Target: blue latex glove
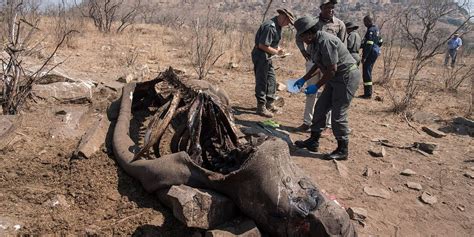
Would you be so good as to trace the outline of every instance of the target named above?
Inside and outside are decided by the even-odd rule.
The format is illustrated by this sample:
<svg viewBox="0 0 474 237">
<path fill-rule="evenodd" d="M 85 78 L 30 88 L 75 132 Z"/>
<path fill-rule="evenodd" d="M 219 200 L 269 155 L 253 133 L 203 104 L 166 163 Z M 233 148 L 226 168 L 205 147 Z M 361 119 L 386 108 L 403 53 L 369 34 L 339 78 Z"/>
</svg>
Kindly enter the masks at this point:
<svg viewBox="0 0 474 237">
<path fill-rule="evenodd" d="M 307 86 L 304 92 L 304 93 L 308 95 L 313 94 L 315 94 L 318 90 L 319 89 L 317 85 L 315 84 L 313 85 L 311 85 Z"/>
<path fill-rule="evenodd" d="M 294 88 L 295 86 L 296 88 L 301 89 L 305 83 L 306 81 L 302 78 L 298 79 L 294 84 Z"/>
</svg>

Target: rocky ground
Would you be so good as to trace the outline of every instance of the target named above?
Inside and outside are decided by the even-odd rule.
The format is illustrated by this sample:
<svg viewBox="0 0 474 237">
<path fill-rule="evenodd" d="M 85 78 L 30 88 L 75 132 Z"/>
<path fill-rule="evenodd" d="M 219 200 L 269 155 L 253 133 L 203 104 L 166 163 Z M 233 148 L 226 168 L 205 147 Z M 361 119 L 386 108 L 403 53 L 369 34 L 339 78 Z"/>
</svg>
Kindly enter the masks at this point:
<svg viewBox="0 0 474 237">
<path fill-rule="evenodd" d="M 200 230 L 187 228 L 173 217 L 171 212 L 157 201 L 155 196 L 146 192 L 137 181 L 127 175 L 117 165 L 109 148 L 104 145 L 99 152 L 86 159 L 71 159 L 82 135 L 102 118 L 106 118 L 107 107 L 120 95 L 113 89 L 122 85 L 116 80 L 133 72 L 129 77 L 144 80 L 152 78 L 169 66 L 184 69 L 189 75 L 193 72 L 186 58 L 187 52 L 167 29 L 142 27 L 128 35 L 116 36 L 86 35 L 87 40 L 77 40 L 75 47 L 62 50 L 57 60 L 68 58 L 59 70 L 70 78 L 95 82 L 90 100 L 67 103 L 39 98 L 30 101 L 21 113 L 14 117 L 2 116 L 0 122 L 0 235 L 41 234 L 89 235 L 182 236 L 199 235 Z M 293 149 L 291 153 L 295 163 L 317 184 L 346 208 L 363 208 L 366 212 L 366 220 L 354 221 L 361 236 L 474 236 L 474 162 L 472 122 L 452 119 L 464 116 L 469 106 L 469 89 L 463 86 L 458 93 L 440 91 L 441 69 L 434 63 L 424 77 L 432 81 L 424 84 L 417 101 L 417 107 L 405 117 L 388 112 L 391 104 L 388 94 L 380 87 L 375 87 L 378 100 L 354 99 L 350 113 L 351 139 L 349 160 L 342 162 L 320 160 L 321 155 Z M 229 92 L 237 124 L 242 127 L 253 126 L 263 118 L 255 115 L 253 93 L 254 83 L 252 65 L 244 56 L 234 67 L 227 68 L 228 62 L 222 62 L 210 74 L 208 80 Z M 308 133 L 294 133 L 291 128 L 299 126 L 304 105 L 304 94 L 291 95 L 280 90 L 279 94 L 285 101 L 283 112 L 274 118 L 292 141 L 306 138 Z M 302 59 L 296 54 L 277 63 L 277 75 L 280 82 L 303 75 Z M 437 144 L 432 155 L 410 148 L 416 142 Z M 322 153 L 330 152 L 336 147 L 335 141 L 330 135 L 321 140 Z M 437 139 L 421 129 L 424 126 L 444 131 L 445 135 Z M 138 60 L 127 68 L 129 52 L 138 52 Z M 370 152 L 383 153 L 383 157 L 375 157 Z M 380 74 L 381 62 L 376 65 L 376 73 Z"/>
</svg>

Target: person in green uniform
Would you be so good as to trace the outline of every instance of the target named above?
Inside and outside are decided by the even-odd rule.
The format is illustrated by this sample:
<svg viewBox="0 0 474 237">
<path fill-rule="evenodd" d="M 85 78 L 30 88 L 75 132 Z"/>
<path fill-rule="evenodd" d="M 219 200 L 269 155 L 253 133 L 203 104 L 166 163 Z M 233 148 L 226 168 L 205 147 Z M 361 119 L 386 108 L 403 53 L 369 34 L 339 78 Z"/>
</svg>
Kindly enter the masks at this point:
<svg viewBox="0 0 474 237">
<path fill-rule="evenodd" d="M 355 60 L 347 49 L 346 45 L 340 39 L 333 35 L 320 30 L 315 26 L 317 22 L 311 17 L 301 17 L 294 24 L 297 31 L 297 36 L 301 37 L 306 44 L 310 45 L 309 55 L 315 64 L 302 78 L 296 81 L 295 86 L 300 89 L 304 86 L 305 82 L 310 79 L 315 72 L 319 69 L 323 74 L 321 80 L 315 84 L 307 86 L 304 92 L 307 94 L 315 94 L 321 86 L 326 85 L 315 106 L 311 128 L 311 134 L 309 138 L 303 141 L 296 141 L 295 145 L 300 148 L 304 148 L 317 153 L 319 146 L 319 140 L 326 124 L 326 115 L 329 110 L 332 110 L 332 122 L 333 132 L 338 144 L 337 149 L 325 157 L 326 159 L 345 160 L 348 158 L 349 131 L 348 122 L 348 111 L 352 99 L 358 87 L 361 77 Z"/>
<path fill-rule="evenodd" d="M 344 25 L 346 25 L 347 33 L 348 35 L 346 43 L 347 44 L 347 48 L 353 57 L 356 61 L 358 66 L 360 64 L 361 58 L 359 52 L 361 45 L 362 40 L 360 36 L 357 32 L 357 30 L 359 27 L 352 22 L 348 22 Z"/>
<path fill-rule="evenodd" d="M 335 0 L 320 0 L 320 9 L 321 11 L 317 19 L 318 20 L 316 26 L 319 30 L 327 32 L 332 34 L 338 37 L 341 41 L 345 42 L 346 38 L 346 28 L 344 22 L 335 16 L 335 6 L 338 2 Z M 313 116 L 315 103 L 319 95 L 315 94 L 311 94 L 306 96 L 305 105 L 303 116 L 303 123 L 298 127 L 295 130 L 299 132 L 306 132 L 310 130 L 311 123 Z M 306 50 L 304 43 L 300 37 L 296 37 L 296 43 L 301 53 L 306 60 L 306 72 L 313 66 L 314 62 L 310 58 L 308 51 L 310 51 L 309 46 Z M 311 84 L 315 84 L 319 81 L 322 73 L 318 72 L 306 83 Z M 326 126 L 327 128 L 326 132 L 330 132 L 331 128 L 331 113 L 329 112 L 327 116 Z"/>
<path fill-rule="evenodd" d="M 252 59 L 254 66 L 255 80 L 255 94 L 257 101 L 257 105 L 256 114 L 266 117 L 273 117 L 273 113 L 277 111 L 273 103 L 276 97 L 276 80 L 275 73 L 270 56 L 275 55 L 282 55 L 286 52 L 279 45 L 281 37 L 282 27 L 288 26 L 289 24 L 293 24 L 294 16 L 291 12 L 286 9 L 278 9 L 277 11 L 279 15 L 265 21 L 259 28 L 256 34 L 255 41 L 255 46 L 252 52 Z"/>
</svg>

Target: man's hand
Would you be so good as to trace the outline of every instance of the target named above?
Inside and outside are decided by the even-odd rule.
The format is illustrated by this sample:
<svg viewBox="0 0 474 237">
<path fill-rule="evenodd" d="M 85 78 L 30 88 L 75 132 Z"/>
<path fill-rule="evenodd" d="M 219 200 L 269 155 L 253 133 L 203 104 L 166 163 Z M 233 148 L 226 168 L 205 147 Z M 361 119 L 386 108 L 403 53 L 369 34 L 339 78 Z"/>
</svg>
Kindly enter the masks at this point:
<svg viewBox="0 0 474 237">
<path fill-rule="evenodd" d="M 294 84 L 294 88 L 295 86 L 296 88 L 301 89 L 305 83 L 306 81 L 302 78 L 298 79 Z"/>
<path fill-rule="evenodd" d="M 311 85 L 310 85 L 307 87 L 306 88 L 304 92 L 307 95 L 315 94 L 318 90 L 319 89 L 317 85 L 315 84 Z"/>
</svg>

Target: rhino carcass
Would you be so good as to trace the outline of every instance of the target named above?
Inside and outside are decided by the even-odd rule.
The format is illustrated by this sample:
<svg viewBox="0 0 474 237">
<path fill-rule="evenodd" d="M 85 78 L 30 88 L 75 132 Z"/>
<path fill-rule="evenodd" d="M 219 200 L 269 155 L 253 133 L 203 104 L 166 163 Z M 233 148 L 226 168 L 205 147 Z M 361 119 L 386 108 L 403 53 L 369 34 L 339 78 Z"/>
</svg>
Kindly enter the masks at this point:
<svg viewBox="0 0 474 237">
<path fill-rule="evenodd" d="M 291 161 L 287 144 L 275 138 L 265 139 L 258 144 L 240 143 L 231 115 L 228 111 L 228 98 L 224 92 L 205 82 L 185 82 L 171 68 L 152 81 L 128 84 L 124 87 L 119 115 L 113 135 L 114 152 L 119 165 L 129 174 L 139 180 L 148 192 L 152 192 L 182 184 L 197 188 L 215 190 L 230 197 L 243 213 L 254 220 L 259 228 L 273 236 L 357 236 L 356 232 L 345 210 L 326 197 Z M 144 106 L 158 107 L 148 125 L 143 146 L 139 149 L 136 141 L 131 140 L 134 134 L 130 134 L 131 119 L 135 116 L 136 108 Z"/>
</svg>

